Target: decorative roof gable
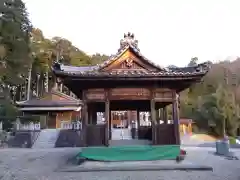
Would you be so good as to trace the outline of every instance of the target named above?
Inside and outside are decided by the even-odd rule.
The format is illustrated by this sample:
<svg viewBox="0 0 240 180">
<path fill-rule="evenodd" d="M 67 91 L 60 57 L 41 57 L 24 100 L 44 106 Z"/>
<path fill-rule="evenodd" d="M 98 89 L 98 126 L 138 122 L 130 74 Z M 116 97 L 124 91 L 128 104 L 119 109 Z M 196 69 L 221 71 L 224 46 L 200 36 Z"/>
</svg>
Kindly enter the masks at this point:
<svg viewBox="0 0 240 180">
<path fill-rule="evenodd" d="M 137 70 L 156 71 L 154 72 L 161 71 L 165 71 L 167 70 L 163 68 L 149 60 L 140 53 L 140 49 L 138 47 L 138 40 L 136 40 L 134 34 L 130 33 L 126 33 L 128 34 L 124 34 L 124 38 L 120 40 L 120 47 L 117 53 L 106 61 L 99 65 L 98 66 L 98 70 L 101 71 L 109 71 L 113 70 L 114 71 L 122 69 L 129 70 Z"/>
</svg>

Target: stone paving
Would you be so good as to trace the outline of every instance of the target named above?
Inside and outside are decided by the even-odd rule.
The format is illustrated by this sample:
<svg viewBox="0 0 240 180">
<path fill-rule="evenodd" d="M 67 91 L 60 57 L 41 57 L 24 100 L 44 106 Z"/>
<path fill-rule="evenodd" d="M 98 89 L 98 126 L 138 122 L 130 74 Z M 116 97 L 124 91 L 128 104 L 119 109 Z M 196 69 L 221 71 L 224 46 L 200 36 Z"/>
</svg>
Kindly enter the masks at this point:
<svg viewBox="0 0 240 180">
<path fill-rule="evenodd" d="M 192 161 L 203 164 L 204 163 L 213 166 L 214 170 L 213 172 L 205 171 L 192 171 L 188 172 L 184 171 L 143 171 L 139 172 L 135 171 L 133 172 L 129 171 L 119 172 L 93 172 L 89 173 L 85 172 L 66 173 L 55 171 L 66 164 L 67 160 L 80 151 L 79 148 L 65 148 L 57 149 L 59 148 L 45 149 L 0 149 L 0 180 L 76 180 L 146 180 L 192 180 L 230 180 L 240 180 L 240 160 L 228 160 L 223 157 L 215 156 L 214 153 L 215 148 L 205 148 L 185 147 L 188 153 L 186 161 Z M 234 149 L 235 154 L 240 157 L 240 150 Z"/>
</svg>

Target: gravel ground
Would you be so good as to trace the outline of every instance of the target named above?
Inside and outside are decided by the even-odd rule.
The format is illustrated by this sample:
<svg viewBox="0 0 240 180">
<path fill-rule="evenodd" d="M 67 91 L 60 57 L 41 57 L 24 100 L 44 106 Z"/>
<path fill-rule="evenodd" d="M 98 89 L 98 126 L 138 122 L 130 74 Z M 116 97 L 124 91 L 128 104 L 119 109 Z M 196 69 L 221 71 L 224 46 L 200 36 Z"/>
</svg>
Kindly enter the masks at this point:
<svg viewBox="0 0 240 180">
<path fill-rule="evenodd" d="M 204 171 L 184 172 L 186 171 L 166 171 L 124 172 L 105 172 L 83 173 L 70 173 L 56 172 L 56 169 L 65 165 L 67 160 L 80 150 L 76 148 L 46 149 L 0 149 L 0 180 L 76 180 L 146 180 L 215 180 L 240 180 L 240 160 L 227 160 L 222 157 L 214 156 L 214 148 L 203 148 L 185 147 L 188 153 L 187 160 L 198 163 L 212 165 L 214 169 L 214 172 Z M 238 157 L 240 157 L 240 150 L 233 150 Z"/>
</svg>

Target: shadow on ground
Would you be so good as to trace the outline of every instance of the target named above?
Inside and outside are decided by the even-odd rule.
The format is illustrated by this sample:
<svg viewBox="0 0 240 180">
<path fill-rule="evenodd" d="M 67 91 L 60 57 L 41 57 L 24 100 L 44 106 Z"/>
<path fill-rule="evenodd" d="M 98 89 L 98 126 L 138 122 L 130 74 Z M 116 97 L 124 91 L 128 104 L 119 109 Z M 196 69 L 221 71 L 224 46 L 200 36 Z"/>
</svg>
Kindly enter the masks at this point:
<svg viewBox="0 0 240 180">
<path fill-rule="evenodd" d="M 197 147 L 210 147 L 215 148 L 216 147 L 216 143 L 214 142 L 205 142 L 207 143 L 193 144 L 184 144 L 184 143 L 181 145 L 188 147 L 194 147 L 192 146 Z M 229 148 L 239 148 L 240 150 L 240 145 L 238 144 L 233 144 L 229 146 L 231 147 Z"/>
<path fill-rule="evenodd" d="M 209 141 L 207 142 L 203 140 L 195 139 L 191 138 L 191 136 L 182 136 L 181 138 L 181 142 L 182 146 L 189 147 L 208 147 L 215 148 L 216 146 L 216 142 L 214 141 Z M 232 144 L 231 146 L 230 144 L 230 148 L 240 148 L 240 144 Z"/>
</svg>

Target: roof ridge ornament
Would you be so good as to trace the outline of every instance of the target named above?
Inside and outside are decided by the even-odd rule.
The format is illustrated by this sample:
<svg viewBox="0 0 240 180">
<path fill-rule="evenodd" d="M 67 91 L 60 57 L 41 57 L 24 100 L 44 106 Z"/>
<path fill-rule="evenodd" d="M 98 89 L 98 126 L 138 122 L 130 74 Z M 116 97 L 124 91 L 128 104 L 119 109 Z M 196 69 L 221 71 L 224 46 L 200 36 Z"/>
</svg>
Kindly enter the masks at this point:
<svg viewBox="0 0 240 180">
<path fill-rule="evenodd" d="M 120 51 L 126 47 L 127 46 L 131 46 L 137 49 L 138 50 L 139 50 L 138 45 L 138 40 L 135 39 L 135 37 L 134 33 L 127 32 L 129 33 L 124 33 L 124 38 L 120 40 L 120 47 L 119 51 Z"/>
</svg>

